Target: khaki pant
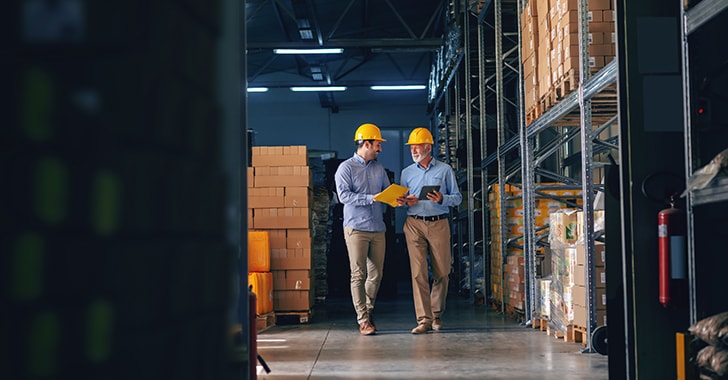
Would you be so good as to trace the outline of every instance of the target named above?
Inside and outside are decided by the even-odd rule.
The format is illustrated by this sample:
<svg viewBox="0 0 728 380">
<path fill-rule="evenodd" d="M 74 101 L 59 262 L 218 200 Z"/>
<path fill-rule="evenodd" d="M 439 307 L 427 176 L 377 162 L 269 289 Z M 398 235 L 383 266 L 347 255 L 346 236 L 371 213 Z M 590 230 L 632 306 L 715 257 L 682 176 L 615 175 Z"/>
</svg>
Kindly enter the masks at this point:
<svg viewBox="0 0 728 380">
<path fill-rule="evenodd" d="M 350 262 L 352 300 L 357 316 L 357 323 L 361 323 L 367 320 L 374 309 L 375 301 L 380 285 L 382 277 L 386 245 L 385 232 L 368 232 L 355 230 L 349 227 L 344 227 L 344 234 Z"/>
<path fill-rule="evenodd" d="M 415 311 L 418 324 L 431 324 L 434 318 L 439 318 L 445 310 L 451 266 L 450 228 L 448 219 L 443 219 L 436 221 L 426 221 L 408 217 L 404 225 L 403 230 L 406 240 L 410 262 Z M 428 256 L 429 256 L 433 279 L 431 289 L 428 274 Z"/>
</svg>

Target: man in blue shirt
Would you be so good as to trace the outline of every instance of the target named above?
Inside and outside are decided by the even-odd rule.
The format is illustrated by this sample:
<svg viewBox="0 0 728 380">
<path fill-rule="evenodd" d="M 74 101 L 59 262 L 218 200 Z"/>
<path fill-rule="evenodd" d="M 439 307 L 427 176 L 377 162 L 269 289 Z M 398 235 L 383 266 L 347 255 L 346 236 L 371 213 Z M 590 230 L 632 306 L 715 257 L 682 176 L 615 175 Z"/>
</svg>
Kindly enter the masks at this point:
<svg viewBox="0 0 728 380">
<path fill-rule="evenodd" d="M 426 128 L 415 128 L 411 133 L 407 143 L 410 147 L 411 155 L 414 163 L 402 170 L 400 178 L 401 185 L 409 188 L 409 195 L 398 198 L 398 204 L 408 206 L 407 216 L 403 229 L 408 249 L 412 278 L 414 305 L 418 324 L 411 332 L 416 335 L 432 330 L 440 330 L 443 326 L 441 317 L 445 309 L 451 266 L 451 233 L 448 219 L 450 207 L 458 206 L 461 202 L 462 198 L 453 169 L 444 163 L 432 158 L 433 139 L 432 134 Z M 422 187 L 436 185 L 439 189 L 428 193 L 424 198 L 419 196 Z M 430 287 L 428 272 L 428 257 L 429 255 L 433 279 Z"/>
<path fill-rule="evenodd" d="M 355 132 L 356 151 L 354 155 L 340 164 L 335 174 L 336 191 L 340 202 L 344 204 L 343 211 L 343 219 L 344 235 L 350 261 L 352 301 L 357 315 L 361 335 L 373 335 L 377 331 L 371 316 L 382 278 L 386 244 L 385 239 L 386 226 L 383 218 L 384 204 L 372 199 L 391 184 L 382 163 L 375 161 L 382 149 L 380 143 L 385 142 L 378 127 L 373 124 L 362 124 Z"/>
</svg>

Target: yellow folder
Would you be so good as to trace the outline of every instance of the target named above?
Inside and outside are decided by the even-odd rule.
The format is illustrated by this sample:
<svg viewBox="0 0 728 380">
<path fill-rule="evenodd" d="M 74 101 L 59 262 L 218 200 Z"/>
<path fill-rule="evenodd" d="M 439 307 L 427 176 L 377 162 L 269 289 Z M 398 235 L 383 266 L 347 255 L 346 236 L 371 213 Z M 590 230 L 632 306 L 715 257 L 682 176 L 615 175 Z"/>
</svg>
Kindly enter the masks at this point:
<svg viewBox="0 0 728 380">
<path fill-rule="evenodd" d="M 392 184 L 372 199 L 379 202 L 385 203 L 393 207 L 397 207 L 398 205 L 396 199 L 401 196 L 407 194 L 409 188 L 396 184 Z"/>
</svg>

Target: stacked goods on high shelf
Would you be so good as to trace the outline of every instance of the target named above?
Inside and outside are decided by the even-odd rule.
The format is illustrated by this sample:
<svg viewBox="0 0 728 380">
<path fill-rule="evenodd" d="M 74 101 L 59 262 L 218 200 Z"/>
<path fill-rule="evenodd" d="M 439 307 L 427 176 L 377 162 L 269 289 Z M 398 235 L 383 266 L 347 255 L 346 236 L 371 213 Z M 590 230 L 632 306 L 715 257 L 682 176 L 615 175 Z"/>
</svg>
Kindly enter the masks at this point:
<svg viewBox="0 0 728 380">
<path fill-rule="evenodd" d="M 523 76 L 524 84 L 524 107 L 526 111 L 526 123 L 530 124 L 559 100 L 577 88 L 579 76 L 578 0 L 530 0 L 521 15 Z M 591 74 L 595 73 L 615 58 L 615 37 L 614 8 L 611 0 L 589 0 L 588 5 L 588 20 L 589 66 Z"/>
<path fill-rule="evenodd" d="M 252 167 L 248 168 L 248 227 L 255 231 L 265 231 L 270 238 L 270 267 L 272 282 L 273 309 L 277 314 L 292 312 L 309 314 L 313 304 L 315 277 L 312 267 L 312 176 L 308 164 L 307 150 L 305 146 L 257 146 L 252 149 Z"/>
<path fill-rule="evenodd" d="M 549 239 L 552 261 L 552 277 L 550 293 L 550 329 L 566 335 L 571 328 L 586 329 L 589 317 L 586 313 L 586 308 L 588 297 L 585 246 L 583 234 L 583 213 L 574 209 L 556 211 L 550 215 L 550 228 Z M 596 242 L 593 258 L 595 269 L 593 277 L 596 292 L 593 296 L 595 300 L 595 321 L 597 325 L 606 325 L 606 300 L 605 287 L 606 283 L 605 260 L 605 247 L 602 243 Z M 604 223 L 604 210 L 595 210 L 594 217 L 594 231 L 603 229 Z"/>
<path fill-rule="evenodd" d="M 524 268 L 523 249 L 514 247 L 508 246 L 504 255 L 501 248 L 500 207 L 500 196 L 498 186 L 494 185 L 488 196 L 490 233 L 491 281 L 493 299 L 499 302 L 503 302 L 519 310 L 523 310 L 525 298 L 524 284 L 525 274 Z M 538 191 L 558 199 L 545 198 L 541 197 L 535 200 L 535 228 L 544 227 L 549 224 L 549 215 L 553 212 L 568 207 L 564 201 L 569 201 L 579 204 L 581 197 L 581 191 L 562 189 L 546 189 Z M 505 204 L 505 241 L 512 241 L 523 238 L 524 230 L 523 206 L 520 188 L 506 183 Z M 541 183 L 540 186 L 561 185 L 557 184 Z M 538 248 L 536 253 L 542 253 L 543 249 Z M 522 240 L 516 242 L 522 246 Z M 505 255 L 507 262 L 502 261 Z"/>
</svg>

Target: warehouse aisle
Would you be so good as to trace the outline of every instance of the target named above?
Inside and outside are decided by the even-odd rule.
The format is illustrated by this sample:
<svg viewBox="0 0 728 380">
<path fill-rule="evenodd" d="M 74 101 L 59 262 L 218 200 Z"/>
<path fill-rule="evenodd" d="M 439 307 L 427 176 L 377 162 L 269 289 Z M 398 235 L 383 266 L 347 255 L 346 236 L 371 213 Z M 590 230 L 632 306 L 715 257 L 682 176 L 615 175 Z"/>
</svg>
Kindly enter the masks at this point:
<svg viewBox="0 0 728 380">
<path fill-rule="evenodd" d="M 444 330 L 415 336 L 409 332 L 416 325 L 410 295 L 402 294 L 396 300 L 379 300 L 373 317 L 379 331 L 373 336 L 361 336 L 354 320 L 353 307 L 348 299 L 327 300 L 326 305 L 316 305 L 310 324 L 283 324 L 286 320 L 258 334 L 258 351 L 272 370 L 268 375 L 258 366 L 258 379 L 530 379 L 608 379 L 607 355 L 581 353 L 581 344 L 568 343 L 546 335 L 546 333 L 521 326 L 513 320 L 483 306 L 475 306 L 452 295 L 448 301 L 448 309 L 443 317 Z"/>
</svg>

